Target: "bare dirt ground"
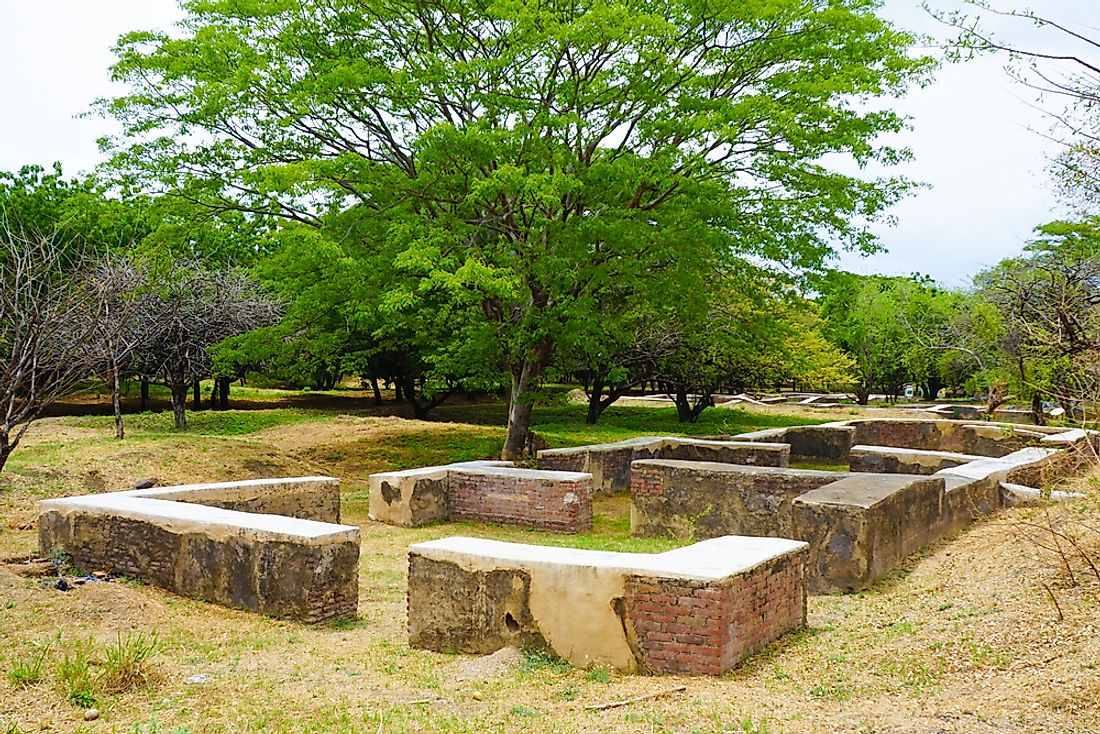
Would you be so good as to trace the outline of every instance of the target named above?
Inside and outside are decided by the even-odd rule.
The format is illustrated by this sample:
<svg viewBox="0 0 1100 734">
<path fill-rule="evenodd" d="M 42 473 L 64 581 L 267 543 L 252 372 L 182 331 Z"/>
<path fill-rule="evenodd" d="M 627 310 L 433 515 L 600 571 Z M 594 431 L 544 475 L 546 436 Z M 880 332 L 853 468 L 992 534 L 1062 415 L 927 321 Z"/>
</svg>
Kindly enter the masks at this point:
<svg viewBox="0 0 1100 734">
<path fill-rule="evenodd" d="M 152 475 L 163 483 L 325 472 L 345 478 L 345 518 L 363 528 L 358 619 L 313 628 L 216 607 L 129 582 L 91 584 L 63 593 L 0 569 L 0 731 L 115 732 L 756 732 L 850 732 L 890 734 L 1045 732 L 1100 733 L 1100 582 L 1083 559 L 1100 557 L 1100 541 L 1080 527 L 1079 541 L 1091 551 L 1064 567 L 1058 555 L 1043 550 L 1047 521 L 1100 524 L 1100 473 L 1075 483 L 1089 498 L 1053 508 L 1008 510 L 927 551 L 867 593 L 811 598 L 808 629 L 780 640 L 725 678 L 653 678 L 574 669 L 536 656 L 501 664 L 409 649 L 405 642 L 405 549 L 410 543 L 457 533 L 531 542 L 564 542 L 560 536 L 466 524 L 408 530 L 370 523 L 366 518 L 365 473 L 393 465 L 394 458 L 377 447 L 447 433 L 455 441 L 494 428 L 346 416 L 281 426 L 239 437 L 182 435 L 112 442 L 106 430 L 79 428 L 52 418 L 34 429 L 23 457 L 0 477 L 0 557 L 27 556 L 35 551 L 34 502 L 41 497 L 130 486 L 134 479 Z M 86 637 L 103 646 L 127 630 L 157 630 L 161 644 L 151 685 L 98 700 L 99 720 L 83 722 L 82 709 L 66 700 L 56 672 L 56 659 Z M 40 682 L 20 687 L 7 674 L 42 642 L 60 636 Z M 607 525 L 621 527 L 629 503 L 622 497 L 602 501 L 596 509 Z M 584 707 L 667 690 L 680 684 L 688 690 L 601 712 Z"/>
</svg>

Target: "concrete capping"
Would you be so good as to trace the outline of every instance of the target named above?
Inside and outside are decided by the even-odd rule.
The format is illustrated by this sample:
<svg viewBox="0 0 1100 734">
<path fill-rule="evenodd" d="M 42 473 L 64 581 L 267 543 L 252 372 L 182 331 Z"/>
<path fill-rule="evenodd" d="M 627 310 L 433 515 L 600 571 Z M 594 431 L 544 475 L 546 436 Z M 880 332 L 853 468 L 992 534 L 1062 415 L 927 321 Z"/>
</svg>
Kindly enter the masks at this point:
<svg viewBox="0 0 1100 734">
<path fill-rule="evenodd" d="M 86 513 L 137 520 L 151 524 L 177 534 L 197 534 L 213 538 L 237 537 L 261 541 L 272 541 L 318 545 L 359 541 L 359 527 L 342 525 L 285 516 L 235 511 L 200 504 L 135 496 L 128 493 L 109 493 L 39 501 L 39 514 L 56 513 L 63 516 Z"/>
<path fill-rule="evenodd" d="M 1015 470 L 1043 463 L 1047 460 L 1059 453 L 1057 449 L 1030 447 L 1013 452 L 1003 457 L 988 457 L 979 459 L 957 467 L 940 470 L 936 475 L 951 475 L 970 480 L 983 480 L 1002 475 L 1006 475 Z"/>
<path fill-rule="evenodd" d="M 677 549 L 653 554 L 595 550 L 526 544 L 463 536 L 453 536 L 411 545 L 408 552 L 437 560 L 451 560 L 470 571 L 498 569 L 505 563 L 527 568 L 536 567 L 608 570 L 623 574 L 652 575 L 685 580 L 713 581 L 750 570 L 775 557 L 794 554 L 807 546 L 804 542 L 782 538 L 727 536 L 710 539 Z"/>
<path fill-rule="evenodd" d="M 442 651 L 451 650 L 485 654 L 509 645 L 540 647 L 578 666 L 607 665 L 630 672 L 722 675 L 748 654 L 786 632 L 806 624 L 805 563 L 807 544 L 786 539 L 730 536 L 659 554 L 621 553 L 528 545 L 460 537 L 415 544 L 409 548 L 408 624 L 410 646 Z"/>
</svg>

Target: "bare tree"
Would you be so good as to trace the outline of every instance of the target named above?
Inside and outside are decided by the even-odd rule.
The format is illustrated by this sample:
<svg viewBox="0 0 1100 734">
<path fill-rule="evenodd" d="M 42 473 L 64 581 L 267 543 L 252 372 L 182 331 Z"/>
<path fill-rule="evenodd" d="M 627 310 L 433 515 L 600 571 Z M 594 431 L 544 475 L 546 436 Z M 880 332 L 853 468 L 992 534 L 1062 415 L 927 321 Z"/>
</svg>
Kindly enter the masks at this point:
<svg viewBox="0 0 1100 734">
<path fill-rule="evenodd" d="M 1054 120 L 1054 129 L 1048 136 L 1063 146 L 1061 152 L 1052 159 L 1052 167 L 1056 189 L 1082 212 L 1100 211 L 1100 116 L 1096 113 L 1100 100 L 1100 32 L 1095 28 L 1049 14 L 1024 9 L 998 10 L 984 0 L 966 0 L 977 9 L 977 14 L 931 12 L 937 18 L 961 32 L 954 42 L 956 52 L 997 52 L 1008 55 L 1012 62 L 1008 68 L 1014 79 L 1038 93 L 1039 104 Z M 1000 38 L 982 25 L 983 14 L 987 20 L 997 16 L 1017 19 L 1038 30 L 1046 46 L 1022 44 Z"/>
<path fill-rule="evenodd" d="M 27 234 L 0 223 L 0 471 L 33 422 L 52 403 L 76 391 L 82 382 L 93 374 L 102 356 L 95 333 L 101 326 L 101 306 L 95 290 L 81 276 L 73 277 L 79 258 L 60 244 L 55 237 Z"/>
<path fill-rule="evenodd" d="M 145 323 L 149 324 L 137 355 L 144 374 L 160 374 L 170 390 L 176 428 L 186 428 L 186 394 L 192 384 L 211 375 L 213 363 L 208 349 L 224 340 L 276 322 L 282 313 L 282 305 L 255 280 L 242 273 L 229 269 L 208 271 L 198 262 L 183 264 L 165 280 L 151 289 L 151 296 L 143 306 Z"/>
<path fill-rule="evenodd" d="M 125 258 L 105 257 L 93 262 L 82 274 L 84 281 L 95 296 L 98 306 L 91 332 L 101 351 L 100 374 L 111 390 L 116 438 L 121 439 L 125 436 L 121 400 L 121 380 L 128 371 L 136 351 L 152 337 L 158 327 L 151 297 L 144 289 L 146 282 L 145 273 Z"/>
</svg>

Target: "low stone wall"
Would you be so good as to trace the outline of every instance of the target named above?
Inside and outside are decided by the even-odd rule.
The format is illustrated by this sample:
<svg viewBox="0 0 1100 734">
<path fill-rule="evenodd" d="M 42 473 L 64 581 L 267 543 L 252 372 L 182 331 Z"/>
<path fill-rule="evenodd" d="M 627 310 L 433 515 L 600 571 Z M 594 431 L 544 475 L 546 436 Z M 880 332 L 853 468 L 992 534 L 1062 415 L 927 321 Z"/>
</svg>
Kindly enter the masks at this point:
<svg viewBox="0 0 1100 734">
<path fill-rule="evenodd" d="M 507 645 L 541 648 L 578 666 L 607 665 L 629 672 L 720 675 L 778 636 L 806 624 L 805 543 L 775 538 L 723 537 L 666 553 L 649 555 L 532 546 L 468 538 L 450 538 L 411 546 L 409 559 L 408 624 L 410 645 L 433 650 L 487 654 Z"/>
<path fill-rule="evenodd" d="M 39 544 L 41 553 L 65 552 L 77 567 L 128 576 L 192 598 L 278 617 L 313 623 L 354 615 L 358 603 L 359 528 L 334 523 L 205 505 L 205 501 L 270 509 L 288 504 L 278 497 L 281 480 L 161 488 L 46 500 L 39 503 Z M 332 505 L 333 491 L 338 498 L 339 483 L 329 477 L 285 480 L 293 508 L 305 515 L 340 515 Z"/>
<path fill-rule="evenodd" d="M 1097 436 L 1077 429 L 1042 426 L 1025 426 L 1003 423 L 973 423 L 955 420 L 901 419 L 863 419 L 858 420 L 766 430 L 734 436 L 732 440 L 789 444 L 791 457 L 797 459 L 816 459 L 848 461 L 852 446 L 873 446 L 912 450 L 957 453 L 982 457 L 1001 457 L 1029 446 L 1054 446 L 1060 448 L 1091 448 L 1092 456 L 1097 454 Z"/>
<path fill-rule="evenodd" d="M 836 472 L 669 460 L 642 460 L 633 463 L 631 531 L 634 535 L 691 539 L 702 539 L 728 535 L 791 537 L 791 504 L 796 497 L 810 490 L 835 481 L 845 475 Z"/>
<path fill-rule="evenodd" d="M 799 426 L 786 429 L 784 440 L 791 445 L 791 456 L 798 459 L 821 459 L 841 461 L 847 460 L 850 448 L 855 442 L 855 428 L 845 424 L 826 424 L 815 426 Z"/>
<path fill-rule="evenodd" d="M 852 447 L 849 456 L 850 470 L 854 472 L 873 473 L 930 475 L 942 469 L 952 468 L 984 457 L 947 452 L 859 445 Z"/>
<path fill-rule="evenodd" d="M 793 501 L 793 536 L 810 544 L 809 577 L 810 591 L 819 592 L 853 591 L 867 588 L 884 575 L 900 566 L 907 556 L 939 538 L 937 531 L 943 511 L 944 483 L 943 478 L 896 474 L 852 475 L 804 494 Z"/>
<path fill-rule="evenodd" d="M 783 442 L 776 443 L 673 437 L 647 436 L 610 444 L 543 450 L 538 453 L 539 465 L 546 469 L 586 472 L 592 474 L 594 493 L 606 494 L 629 490 L 631 483 L 631 465 L 636 460 L 662 459 L 713 462 L 759 466 L 785 467 L 789 465 L 791 447 Z"/>
<path fill-rule="evenodd" d="M 515 468 L 508 462 L 467 462 L 449 465 L 370 475 L 369 515 L 372 520 L 409 527 L 452 519 L 494 523 L 571 533 L 584 532 L 592 527 L 592 480 L 589 474 L 580 472 L 536 470 Z"/>
</svg>

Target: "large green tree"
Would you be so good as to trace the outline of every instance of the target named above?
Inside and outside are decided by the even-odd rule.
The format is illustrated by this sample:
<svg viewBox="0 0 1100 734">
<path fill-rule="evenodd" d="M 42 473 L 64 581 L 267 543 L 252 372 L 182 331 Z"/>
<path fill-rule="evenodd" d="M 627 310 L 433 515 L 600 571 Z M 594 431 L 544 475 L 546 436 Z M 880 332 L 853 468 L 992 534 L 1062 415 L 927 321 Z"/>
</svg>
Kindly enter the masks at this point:
<svg viewBox="0 0 1100 734">
<path fill-rule="evenodd" d="M 668 272 L 679 289 L 704 289 L 706 275 L 730 259 L 750 259 L 765 267 L 816 268 L 839 246 L 874 247 L 863 224 L 906 191 L 904 180 L 863 180 L 829 168 L 823 161 L 896 162 L 905 152 L 875 144 L 878 134 L 902 129 L 903 119 L 874 105 L 874 98 L 898 95 L 929 69 L 929 62 L 909 53 L 913 39 L 876 16 L 880 0 L 549 0 L 378 0 L 188 0 L 178 33 L 131 33 L 118 43 L 114 77 L 132 92 L 102 105 L 125 125 L 113 164 L 118 172 L 155 180 L 197 205 L 317 228 L 333 239 L 361 235 L 399 277 L 378 299 L 400 309 L 428 308 L 440 294 L 479 313 L 509 387 L 509 430 L 502 455 L 512 459 L 525 445 L 534 392 L 556 350 L 598 325 L 599 293 L 617 282 L 668 288 Z M 349 214 L 372 223 L 366 228 L 347 227 Z"/>
</svg>

